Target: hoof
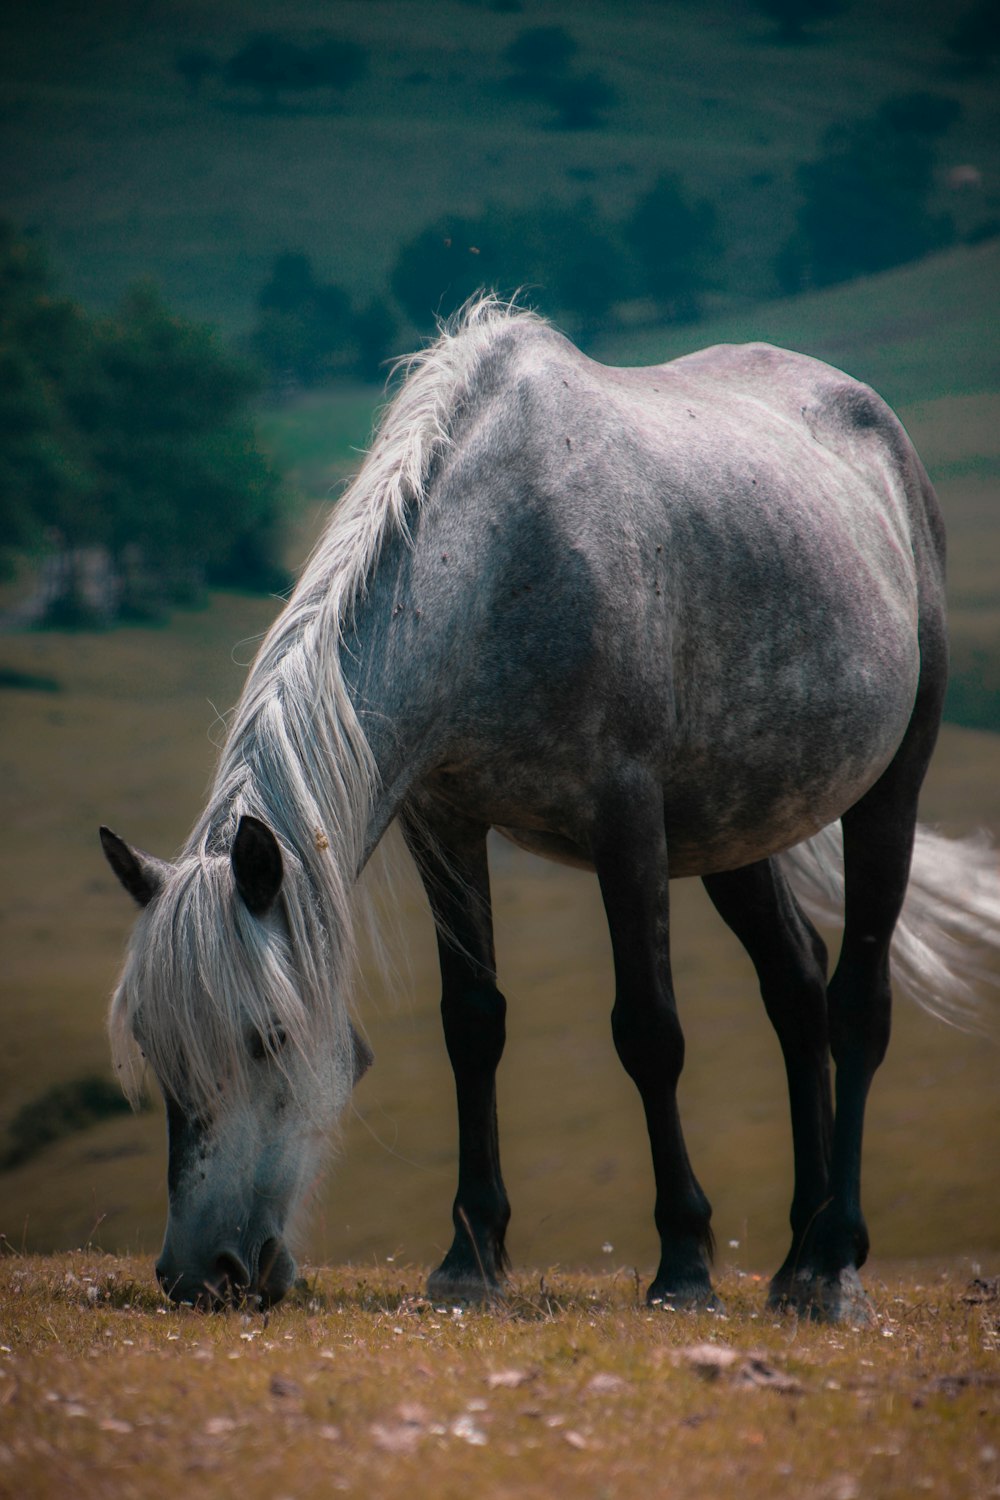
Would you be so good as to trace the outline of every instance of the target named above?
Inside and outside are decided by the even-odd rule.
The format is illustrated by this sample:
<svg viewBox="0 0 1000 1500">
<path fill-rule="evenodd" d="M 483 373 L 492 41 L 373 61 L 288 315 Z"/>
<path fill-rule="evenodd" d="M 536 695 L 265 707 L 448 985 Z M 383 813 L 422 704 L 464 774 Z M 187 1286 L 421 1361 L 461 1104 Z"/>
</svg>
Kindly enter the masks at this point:
<svg viewBox="0 0 1000 1500">
<path fill-rule="evenodd" d="M 698 1284 L 664 1287 L 655 1282 L 647 1290 L 646 1301 L 648 1306 L 665 1310 L 697 1313 L 708 1312 L 722 1315 L 725 1311 L 725 1304 L 710 1285 Z"/>
<path fill-rule="evenodd" d="M 859 1327 L 870 1327 L 877 1323 L 875 1311 L 855 1268 L 846 1267 L 833 1275 L 815 1273 L 802 1269 L 792 1275 L 775 1277 L 771 1284 L 768 1306 L 779 1311 L 792 1311 L 813 1321 Z"/>
<path fill-rule="evenodd" d="M 486 1278 L 477 1271 L 471 1273 L 447 1271 L 440 1268 L 429 1276 L 427 1283 L 427 1296 L 432 1302 L 448 1305 L 460 1304 L 478 1306 L 500 1303 L 506 1300 L 506 1289 L 500 1282 Z"/>
</svg>

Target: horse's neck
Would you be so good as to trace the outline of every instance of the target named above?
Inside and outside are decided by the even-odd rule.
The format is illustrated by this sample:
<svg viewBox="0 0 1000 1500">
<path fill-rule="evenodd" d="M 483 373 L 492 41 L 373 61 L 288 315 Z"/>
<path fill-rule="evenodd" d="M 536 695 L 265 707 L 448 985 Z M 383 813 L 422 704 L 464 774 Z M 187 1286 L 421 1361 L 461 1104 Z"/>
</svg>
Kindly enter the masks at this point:
<svg viewBox="0 0 1000 1500">
<path fill-rule="evenodd" d="M 365 842 L 366 859 L 399 811 L 409 792 L 440 760 L 449 739 L 451 708 L 461 695 L 461 664 L 454 644 L 461 639 L 461 595 L 434 590 L 433 599 L 414 593 L 414 552 L 401 539 L 388 545 L 375 575 L 358 607 L 341 651 L 341 666 L 378 771 L 378 786 Z"/>
</svg>

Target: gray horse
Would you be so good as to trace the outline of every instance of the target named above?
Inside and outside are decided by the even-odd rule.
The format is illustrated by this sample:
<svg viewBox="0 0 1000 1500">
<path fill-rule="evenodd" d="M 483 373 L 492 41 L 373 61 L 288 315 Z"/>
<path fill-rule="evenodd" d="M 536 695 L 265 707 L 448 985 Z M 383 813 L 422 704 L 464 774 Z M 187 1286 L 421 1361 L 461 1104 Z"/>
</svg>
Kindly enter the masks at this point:
<svg viewBox="0 0 1000 1500">
<path fill-rule="evenodd" d="M 114 1056 L 132 1090 L 140 1048 L 167 1099 L 170 1215 L 157 1276 L 175 1301 L 277 1300 L 295 1274 L 287 1233 L 355 1079 L 371 1059 L 347 1014 L 357 878 L 388 826 L 398 818 L 426 886 L 439 937 L 444 1031 L 458 1091 L 459 1154 L 454 1243 L 429 1282 L 432 1296 L 484 1297 L 502 1291 L 509 1206 L 500 1170 L 494 1081 L 505 1038 L 505 1002 L 497 987 L 485 848 L 491 826 L 532 851 L 597 871 L 615 960 L 614 1043 L 646 1109 L 662 1255 L 648 1298 L 675 1306 L 712 1306 L 710 1207 L 689 1163 L 675 1097 L 684 1051 L 669 966 L 669 878 L 696 875 L 751 956 L 787 1064 L 795 1163 L 791 1250 L 771 1285 L 771 1301 L 837 1320 L 871 1315 L 857 1272 L 869 1249 L 859 1192 L 865 1098 L 890 1036 L 890 958 L 923 1002 L 953 1018 L 976 1010 L 966 939 L 1000 947 L 1000 882 L 989 850 L 919 832 L 907 906 L 918 792 L 936 739 L 946 678 L 942 526 L 931 484 L 902 426 L 874 392 L 814 360 L 766 346 L 716 347 L 655 368 L 609 369 L 590 361 L 538 317 L 484 297 L 410 364 L 361 469 L 258 655 L 237 709 L 208 805 L 177 863 L 159 862 L 101 830 L 110 864 L 142 908 L 110 1015 Z M 824 945 L 792 891 L 789 876 L 806 901 L 844 889 L 843 952 L 828 986 Z"/>
</svg>

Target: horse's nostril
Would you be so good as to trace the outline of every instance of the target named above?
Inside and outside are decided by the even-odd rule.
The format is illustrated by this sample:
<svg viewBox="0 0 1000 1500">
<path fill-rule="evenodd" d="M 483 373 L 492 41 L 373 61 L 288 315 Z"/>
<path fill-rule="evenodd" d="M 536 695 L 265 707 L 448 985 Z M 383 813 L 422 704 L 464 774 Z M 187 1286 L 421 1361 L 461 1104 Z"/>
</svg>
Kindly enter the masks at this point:
<svg viewBox="0 0 1000 1500">
<path fill-rule="evenodd" d="M 261 1304 L 265 1306 L 272 1305 L 281 1300 L 292 1283 L 296 1269 L 294 1260 L 280 1238 L 273 1237 L 264 1242 L 259 1253 L 256 1287 Z"/>
<path fill-rule="evenodd" d="M 241 1259 L 233 1252 L 222 1252 L 217 1256 L 210 1275 L 205 1278 L 206 1290 L 222 1301 L 234 1300 L 246 1294 L 250 1280 L 248 1269 Z"/>
</svg>

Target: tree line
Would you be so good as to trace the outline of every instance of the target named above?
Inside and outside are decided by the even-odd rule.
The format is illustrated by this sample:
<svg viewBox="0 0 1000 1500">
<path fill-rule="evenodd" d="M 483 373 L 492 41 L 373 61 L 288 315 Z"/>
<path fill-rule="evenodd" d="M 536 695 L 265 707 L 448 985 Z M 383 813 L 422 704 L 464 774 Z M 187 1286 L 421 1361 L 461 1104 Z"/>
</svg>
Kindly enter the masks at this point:
<svg viewBox="0 0 1000 1500">
<path fill-rule="evenodd" d="M 388 355 L 398 347 L 401 320 L 424 333 L 483 285 L 509 292 L 522 288 L 582 344 L 606 328 L 615 305 L 635 298 L 651 301 L 663 321 L 697 321 L 710 295 L 725 291 L 725 242 L 715 204 L 692 193 L 678 175 L 664 171 L 639 196 L 620 220 L 605 214 L 591 195 L 572 202 L 486 203 L 476 212 L 439 215 L 400 245 L 383 291 L 357 305 L 347 287 L 322 281 L 304 252 L 287 250 L 276 257 L 260 294 L 250 346 L 276 385 L 312 385 L 342 376 L 378 379 Z M 945 247 L 957 238 L 953 219 L 932 206 L 938 144 L 962 113 L 957 99 L 920 91 L 888 98 L 870 116 L 828 129 L 816 158 L 799 166 L 795 181 L 798 203 L 793 232 L 773 260 L 774 293 L 791 294 L 888 269 Z M 516 76 L 527 90 L 532 74 L 523 60 Z M 998 233 L 999 225 L 985 225 L 984 233 Z"/>
<path fill-rule="evenodd" d="M 278 32 L 256 32 L 225 58 L 203 47 L 185 47 L 175 56 L 174 67 L 192 98 L 214 87 L 223 99 L 236 98 L 265 113 L 289 106 L 290 99 L 298 108 L 308 99 L 339 105 L 344 94 L 367 77 L 373 68 L 370 50 L 353 38 L 322 33 L 303 40 Z M 499 89 L 510 97 L 548 107 L 547 125 L 566 130 L 595 130 L 605 124 L 607 112 L 619 102 L 618 91 L 598 69 L 581 69 L 579 44 L 567 28 L 558 24 L 523 27 L 502 51 Z M 941 40 L 960 68 L 973 73 L 986 70 L 1000 54 L 1000 14 L 994 0 L 977 0 L 953 21 Z M 812 42 L 823 23 L 833 22 L 850 9 L 849 0 L 755 0 L 754 8 L 774 25 L 766 39 L 781 47 Z M 493 0 L 492 8 L 514 12 L 522 10 L 521 0 Z"/>
<path fill-rule="evenodd" d="M 259 375 L 204 327 L 173 315 L 151 284 L 132 287 L 114 315 L 92 316 L 58 292 L 41 249 L 7 225 L 0 228 L 0 565 L 21 553 L 48 553 L 43 617 L 50 623 L 77 624 L 100 618 L 144 618 L 159 611 L 164 601 L 192 599 L 207 583 L 269 588 L 284 581 L 277 560 L 282 501 L 279 478 L 256 445 L 251 402 L 259 387 Z"/>
</svg>

